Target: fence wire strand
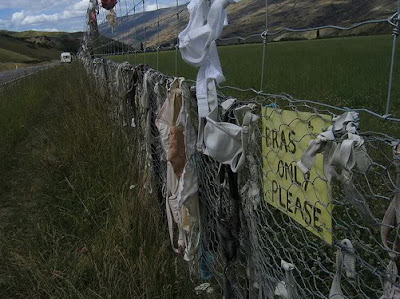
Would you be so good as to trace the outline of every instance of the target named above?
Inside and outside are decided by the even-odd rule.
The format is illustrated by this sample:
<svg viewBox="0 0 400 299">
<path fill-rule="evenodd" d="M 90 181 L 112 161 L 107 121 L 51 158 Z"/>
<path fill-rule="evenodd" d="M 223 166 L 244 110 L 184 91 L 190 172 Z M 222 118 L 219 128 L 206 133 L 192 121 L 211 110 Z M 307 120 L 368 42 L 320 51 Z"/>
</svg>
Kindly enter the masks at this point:
<svg viewBox="0 0 400 299">
<path fill-rule="evenodd" d="M 381 298 L 385 284 L 400 289 L 400 276 L 387 274 L 391 251 L 382 244 L 380 229 L 385 225 L 382 220 L 390 203 L 399 191 L 396 159 L 393 155 L 393 145 L 400 142 L 394 134 L 400 129 L 400 119 L 390 116 L 388 107 L 384 115 L 364 108 L 352 109 L 294 97 L 286 94 L 275 94 L 264 91 L 267 38 L 286 32 L 303 32 L 324 29 L 350 30 L 364 25 L 388 23 L 397 28 L 397 16 L 392 15 L 387 19 L 368 20 L 347 26 L 328 25 L 305 28 L 283 28 L 271 31 L 268 25 L 268 1 L 265 0 L 265 28 L 247 36 L 220 38 L 220 40 L 261 38 L 264 42 L 260 71 L 260 90 L 226 85 L 218 86 L 220 103 L 228 98 L 225 91 L 233 91 L 252 96 L 241 104 L 254 103 L 261 119 L 254 130 L 246 157 L 246 166 L 238 176 L 238 189 L 241 202 L 233 203 L 230 199 L 228 186 L 221 184 L 221 166 L 208 156 L 198 153 L 193 156 L 198 176 L 201 223 L 201 238 L 197 256 L 194 262 L 190 263 L 194 282 L 210 282 L 218 299 L 224 291 L 225 281 L 229 280 L 236 298 L 291 298 L 328 298 L 333 281 L 337 280 L 340 271 L 337 267 L 339 256 L 345 253 L 355 259 L 355 276 L 349 278 L 341 274 L 341 290 L 347 298 Z M 274 157 L 279 156 L 286 143 L 275 148 L 263 145 L 269 137 L 266 125 L 273 120 L 280 124 L 275 130 L 283 132 L 294 126 L 304 127 L 305 132 L 293 136 L 292 142 L 299 145 L 295 152 L 287 152 L 285 157 L 290 157 L 289 166 L 299 160 L 299 154 L 306 151 L 308 142 L 322 132 L 315 132 L 312 123 L 319 123 L 321 127 L 329 128 L 332 118 L 350 111 L 360 112 L 361 124 L 371 122 L 377 124 L 373 131 L 360 130 L 368 154 L 373 162 L 366 172 L 352 169 L 350 178 L 347 182 L 339 173 L 329 184 L 322 170 L 316 171 L 315 176 L 306 183 L 315 188 L 323 183 L 328 187 L 331 204 L 327 205 L 323 193 L 315 191 L 312 196 L 328 211 L 332 221 L 333 244 L 329 245 L 289 216 L 273 206 L 269 200 L 277 196 L 277 191 L 265 184 L 273 178 L 285 175 L 292 179 L 287 188 L 280 191 L 289 196 L 290 190 L 298 185 L 293 173 L 281 173 L 282 169 L 276 167 Z M 89 74 L 93 75 L 99 89 L 113 100 L 110 114 L 128 134 L 137 134 L 142 142 L 138 145 L 143 152 L 143 167 L 149 172 L 149 182 L 142 188 L 157 195 L 158 204 L 165 205 L 167 178 L 167 157 L 163 150 L 159 133 L 154 122 L 165 100 L 168 88 L 173 78 L 142 64 L 133 66 L 128 63 L 118 63 L 101 58 L 92 58 L 88 51 L 82 51 L 80 57 Z M 146 32 L 156 31 L 157 70 L 161 61 L 159 56 L 162 49 L 171 48 L 160 45 L 160 30 L 167 19 L 176 18 L 175 38 L 180 27 L 180 15 L 185 13 L 176 0 L 176 12 L 162 19 L 158 14 L 156 23 L 139 25 L 130 31 L 136 44 L 139 38 L 143 44 L 143 50 L 135 46 L 128 35 L 121 43 L 127 43 L 126 53 L 146 53 Z M 239 245 L 235 261 L 227 264 L 222 253 L 224 246 L 219 238 L 221 217 L 225 220 Z M 116 42 L 112 39 L 97 47 L 103 51 L 93 56 L 101 56 L 121 54 L 119 44 L 112 53 L 108 53 L 108 45 Z M 195 127 L 198 122 L 196 101 L 194 91 L 189 101 L 191 120 Z M 133 0 L 133 8 L 126 7 L 126 18 L 132 10 L 136 19 L 136 4 Z M 354 247 L 353 251 L 343 245 L 342 239 L 349 239 Z M 282 268 L 282 260 L 293 264 L 294 268 Z M 193 90 L 194 82 L 187 79 L 184 83 Z M 175 76 L 179 75 L 176 55 L 175 57 Z M 288 292 L 286 297 L 279 290 L 278 285 Z M 370 219 L 362 213 L 366 210 L 370 211 Z M 390 83 L 387 106 L 390 106 Z M 139 2 L 145 11 L 145 0 Z M 157 11 L 161 8 L 157 0 L 155 4 Z M 178 51 L 175 40 L 173 51 Z M 289 122 L 286 113 L 292 116 Z M 286 209 L 295 209 L 294 204 Z M 394 49 L 397 43 L 394 35 Z"/>
</svg>

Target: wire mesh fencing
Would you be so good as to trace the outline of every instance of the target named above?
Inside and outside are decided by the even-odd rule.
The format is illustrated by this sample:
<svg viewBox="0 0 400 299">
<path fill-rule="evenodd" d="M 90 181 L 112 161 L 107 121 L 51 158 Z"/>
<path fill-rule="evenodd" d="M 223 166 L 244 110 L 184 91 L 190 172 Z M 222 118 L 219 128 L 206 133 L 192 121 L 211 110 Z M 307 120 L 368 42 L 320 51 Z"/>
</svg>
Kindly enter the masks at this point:
<svg viewBox="0 0 400 299">
<path fill-rule="evenodd" d="M 395 73 L 397 45 L 397 39 L 399 32 L 399 13 L 400 5 L 399 1 L 384 1 L 374 8 L 372 2 L 368 2 L 361 8 L 357 8 L 358 3 L 349 2 L 343 9 L 348 9 L 345 14 L 339 13 L 332 19 L 344 24 L 330 24 L 331 14 L 326 22 L 319 17 L 314 21 L 308 17 L 308 12 L 303 8 L 307 5 L 300 0 L 292 0 L 283 3 L 267 0 L 254 3 L 239 2 L 236 9 L 228 10 L 228 16 L 229 26 L 224 30 L 222 36 L 217 39 L 218 45 L 250 43 L 258 43 L 263 45 L 258 56 L 259 62 L 252 67 L 257 68 L 260 84 L 253 88 L 260 92 L 266 91 L 268 45 L 274 40 L 290 40 L 314 38 L 364 34 L 364 28 L 367 32 L 389 33 L 393 34 L 390 62 L 387 71 L 388 83 L 386 87 L 386 104 L 383 113 L 377 113 L 386 118 L 392 114 L 393 80 Z M 89 13 L 85 31 L 89 36 L 88 41 L 93 57 L 99 57 L 112 56 L 132 61 L 136 64 L 154 62 L 153 67 L 159 71 L 161 63 L 165 65 L 165 57 L 162 52 L 175 52 L 169 58 L 170 62 L 169 73 L 177 76 L 181 74 L 178 33 L 184 29 L 189 20 L 189 14 L 186 8 L 186 4 L 176 1 L 174 7 L 171 2 L 160 0 L 133 0 L 113 1 L 114 7 L 110 10 L 99 5 L 96 0 L 91 0 L 89 10 L 98 16 L 92 20 Z M 254 25 L 251 26 L 241 19 L 241 9 L 249 12 L 252 16 Z M 314 5 L 323 7 L 327 5 L 326 10 L 335 9 L 334 4 L 318 3 Z M 238 86 L 225 86 L 225 88 L 234 90 Z M 93 28 L 94 21 L 97 25 Z M 372 109 L 375 113 L 378 109 Z"/>
<path fill-rule="evenodd" d="M 254 98 L 241 104 L 253 103 L 260 120 L 254 128 L 246 155 L 245 168 L 233 177 L 211 158 L 197 151 L 192 157 L 198 175 L 201 235 L 195 259 L 189 262 L 194 281 L 209 281 L 215 291 L 208 296 L 247 298 L 327 298 L 336 284 L 345 296 L 353 298 L 378 298 L 385 293 L 389 299 L 389 288 L 394 293 L 399 286 L 399 276 L 389 270 L 388 265 L 396 260 L 397 220 L 386 221 L 390 205 L 396 202 L 399 186 L 398 154 L 397 147 L 399 140 L 394 136 L 398 131 L 399 123 L 378 117 L 367 112 L 359 111 L 360 126 L 358 134 L 363 140 L 367 156 L 367 168 L 354 166 L 346 168 L 341 161 L 332 164 L 332 178 L 327 178 L 323 159 L 328 153 L 316 155 L 315 168 L 306 176 L 297 165 L 313 140 L 330 126 L 333 118 L 344 113 L 343 109 L 281 96 L 257 94 Z M 166 98 L 168 88 L 174 79 L 144 65 L 134 66 L 127 63 L 120 64 L 107 60 L 82 56 L 85 67 L 94 77 L 100 90 L 111 97 L 110 114 L 130 134 L 137 134 L 141 150 L 144 167 L 150 179 L 144 188 L 153 194 L 159 204 L 165 204 L 167 180 L 167 156 L 162 147 L 160 134 L 154 123 Z M 194 94 L 189 98 L 191 119 L 195 127 L 197 122 L 197 108 Z M 387 231 L 395 232 L 387 246 L 382 242 Z M 348 139 L 347 133 L 336 137 L 339 146 Z M 220 104 L 227 99 L 222 95 L 219 98 Z M 185 82 L 189 90 L 193 83 Z M 362 130 L 372 126 L 374 131 Z M 342 240 L 350 240 L 350 245 Z M 339 156 L 346 154 L 339 151 Z"/>
<path fill-rule="evenodd" d="M 197 288 L 197 293 L 203 296 L 233 298 L 395 298 L 400 294 L 398 226 L 400 222 L 400 151 L 398 135 L 400 119 L 390 114 L 397 37 L 399 24 L 398 13 L 390 12 L 380 18 L 361 20 L 343 26 L 325 25 L 304 27 L 276 26 L 270 29 L 269 2 L 264 1 L 261 27 L 245 36 L 230 35 L 219 39 L 220 42 L 239 41 L 259 41 L 263 43 L 260 64 L 260 88 L 240 88 L 236 86 L 218 86 L 219 117 L 228 123 L 237 123 L 236 109 L 247 105 L 259 119 L 246 134 L 245 167 L 237 173 L 197 150 L 189 159 L 197 172 L 200 222 L 200 235 L 194 256 L 188 263 L 195 283 L 208 282 L 211 287 Z M 146 1 L 125 4 L 125 13 L 120 0 L 115 9 L 121 17 L 119 26 L 123 26 L 123 20 L 131 18 L 136 25 L 123 36 L 112 38 L 113 27 L 100 24 L 100 36 L 90 35 L 81 53 L 81 58 L 89 74 L 94 75 L 98 88 L 111 99 L 110 114 L 129 134 L 136 134 L 142 154 L 141 159 L 149 179 L 144 187 L 163 206 L 168 200 L 168 157 L 156 122 L 175 79 L 143 64 L 133 65 L 94 57 L 129 53 L 140 54 L 146 64 L 146 53 L 153 51 L 157 54 L 157 70 L 163 48 L 175 51 L 174 73 L 179 76 L 177 38 L 179 28 L 187 22 L 187 13 L 178 2 L 154 23 L 145 22 Z M 393 44 L 385 114 L 363 108 L 351 109 L 309 100 L 300 99 L 284 94 L 273 94 L 264 91 L 268 39 L 281 34 L 331 30 L 347 31 L 376 24 L 389 24 L 393 30 Z M 181 88 L 191 92 L 185 93 L 191 122 L 195 129 L 198 125 L 198 118 L 194 82 L 186 79 Z M 160 32 L 171 19 L 175 19 L 168 42 L 160 37 Z M 237 99 L 232 108 L 224 108 L 231 98 L 225 95 L 233 92 Z M 161 10 L 160 2 L 156 2 L 156 14 Z M 100 10 L 100 18 L 105 19 L 105 11 Z"/>
</svg>

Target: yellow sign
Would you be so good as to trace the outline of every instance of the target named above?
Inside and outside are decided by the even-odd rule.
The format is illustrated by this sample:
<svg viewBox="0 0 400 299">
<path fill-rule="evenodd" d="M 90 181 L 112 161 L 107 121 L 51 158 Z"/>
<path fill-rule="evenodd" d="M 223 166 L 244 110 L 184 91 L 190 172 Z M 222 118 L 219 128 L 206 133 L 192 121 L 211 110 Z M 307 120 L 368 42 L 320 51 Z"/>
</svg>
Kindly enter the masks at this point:
<svg viewBox="0 0 400 299">
<path fill-rule="evenodd" d="M 264 195 L 267 202 L 274 207 L 286 214 L 308 230 L 332 245 L 332 207 L 329 186 L 323 172 L 323 155 L 317 155 L 315 163 L 310 172 L 305 175 L 296 165 L 307 148 L 310 140 L 315 139 L 317 135 L 325 130 L 331 124 L 331 117 L 326 115 L 269 108 L 265 107 L 262 112 L 263 116 L 263 135 L 262 142 L 264 181 Z"/>
</svg>

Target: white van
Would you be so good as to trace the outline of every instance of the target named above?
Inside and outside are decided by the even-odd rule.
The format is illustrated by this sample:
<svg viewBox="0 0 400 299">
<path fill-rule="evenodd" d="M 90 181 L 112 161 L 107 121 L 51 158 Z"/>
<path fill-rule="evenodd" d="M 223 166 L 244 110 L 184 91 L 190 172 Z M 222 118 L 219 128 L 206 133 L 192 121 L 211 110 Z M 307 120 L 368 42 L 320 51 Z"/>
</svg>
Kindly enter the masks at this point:
<svg viewBox="0 0 400 299">
<path fill-rule="evenodd" d="M 71 53 L 69 52 L 63 52 L 61 55 L 61 62 L 66 63 L 71 63 L 72 59 Z"/>
</svg>

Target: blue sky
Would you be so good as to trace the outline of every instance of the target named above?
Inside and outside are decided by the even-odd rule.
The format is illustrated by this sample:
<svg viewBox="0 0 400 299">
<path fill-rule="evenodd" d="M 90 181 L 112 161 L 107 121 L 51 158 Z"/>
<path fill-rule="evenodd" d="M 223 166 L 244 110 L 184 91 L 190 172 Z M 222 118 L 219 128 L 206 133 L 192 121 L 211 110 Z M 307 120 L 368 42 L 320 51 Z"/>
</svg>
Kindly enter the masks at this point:
<svg viewBox="0 0 400 299">
<path fill-rule="evenodd" d="M 4 0 L 0 0 L 0 30 L 22 31 L 29 30 L 54 31 L 63 31 L 72 32 L 85 30 L 86 26 L 85 22 L 86 16 L 86 11 L 88 6 L 89 0 L 14 0 L 8 1 Z M 139 2 L 139 0 L 120 0 L 121 9 L 117 7 L 117 17 L 120 12 L 126 14 L 126 8 L 130 9 L 134 4 Z M 170 6 L 176 4 L 176 0 L 158 0 L 158 4 L 159 8 Z M 156 0 L 145 0 L 145 10 L 154 10 L 156 7 Z M 142 5 L 139 5 L 136 11 L 138 12 L 142 9 Z M 99 19 L 105 14 L 100 13 Z"/>
</svg>

